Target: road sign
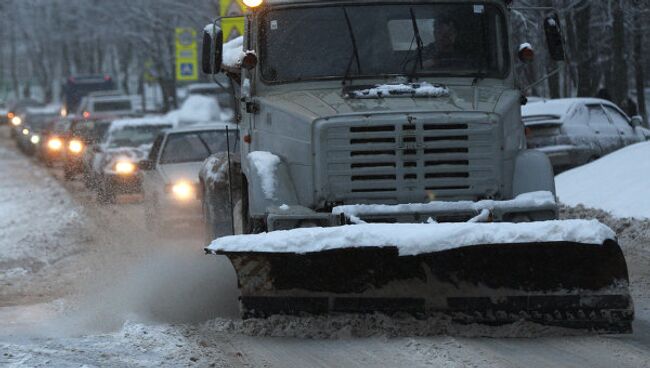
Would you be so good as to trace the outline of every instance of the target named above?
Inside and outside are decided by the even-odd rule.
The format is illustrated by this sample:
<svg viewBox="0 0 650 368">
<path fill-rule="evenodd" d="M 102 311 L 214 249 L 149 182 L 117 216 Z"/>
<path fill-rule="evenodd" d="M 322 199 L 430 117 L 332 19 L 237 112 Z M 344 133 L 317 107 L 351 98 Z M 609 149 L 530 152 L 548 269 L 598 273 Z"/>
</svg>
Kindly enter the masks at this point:
<svg viewBox="0 0 650 368">
<path fill-rule="evenodd" d="M 236 16 L 241 15 L 241 17 L 231 18 L 226 18 L 221 20 L 221 27 L 223 31 L 224 42 L 227 42 L 244 34 L 244 15 L 246 8 L 242 0 L 220 0 L 220 16 Z"/>
<path fill-rule="evenodd" d="M 198 51 L 196 37 L 196 30 L 189 28 L 176 28 L 176 40 L 175 44 L 176 50 L 176 77 L 177 81 L 198 81 Z"/>
</svg>

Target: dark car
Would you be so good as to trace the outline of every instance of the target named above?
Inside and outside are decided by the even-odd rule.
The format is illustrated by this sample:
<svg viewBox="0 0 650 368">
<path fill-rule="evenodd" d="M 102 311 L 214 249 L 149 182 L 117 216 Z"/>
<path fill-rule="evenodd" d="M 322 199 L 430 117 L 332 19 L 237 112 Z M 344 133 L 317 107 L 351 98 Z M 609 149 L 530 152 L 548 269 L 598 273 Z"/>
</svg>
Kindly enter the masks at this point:
<svg viewBox="0 0 650 368">
<path fill-rule="evenodd" d="M 71 180 L 75 175 L 82 174 L 86 177 L 88 173 L 84 172 L 84 157 L 87 150 L 95 146 L 104 136 L 107 132 L 114 118 L 106 116 L 96 116 L 90 119 L 81 118 L 72 120 L 66 138 L 64 150 L 65 154 L 64 163 L 64 176 L 66 180 Z"/>
</svg>

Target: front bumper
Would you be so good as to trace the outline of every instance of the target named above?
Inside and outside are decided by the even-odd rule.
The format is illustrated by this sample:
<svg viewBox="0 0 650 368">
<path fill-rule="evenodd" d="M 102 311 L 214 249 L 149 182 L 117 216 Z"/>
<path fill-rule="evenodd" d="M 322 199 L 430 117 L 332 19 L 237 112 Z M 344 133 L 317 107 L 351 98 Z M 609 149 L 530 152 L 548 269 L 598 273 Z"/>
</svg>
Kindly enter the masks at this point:
<svg viewBox="0 0 650 368">
<path fill-rule="evenodd" d="M 307 223 L 322 227 L 343 225 L 350 223 L 422 223 L 432 221 L 441 223 L 474 221 L 479 222 L 516 222 L 553 220 L 558 218 L 558 206 L 555 196 L 550 192 L 537 192 L 523 194 L 514 199 L 501 201 L 487 200 L 477 202 L 467 201 L 448 202 L 444 201 L 435 201 L 427 203 L 388 205 L 347 205 L 335 207 L 331 213 L 306 213 L 302 207 L 297 207 L 274 211 L 266 217 L 268 231 L 285 230 L 300 227 Z"/>
<path fill-rule="evenodd" d="M 143 192 L 141 176 L 137 175 L 126 175 L 108 174 L 104 174 L 104 182 L 105 188 L 111 191 L 115 194 L 139 194 Z"/>
</svg>

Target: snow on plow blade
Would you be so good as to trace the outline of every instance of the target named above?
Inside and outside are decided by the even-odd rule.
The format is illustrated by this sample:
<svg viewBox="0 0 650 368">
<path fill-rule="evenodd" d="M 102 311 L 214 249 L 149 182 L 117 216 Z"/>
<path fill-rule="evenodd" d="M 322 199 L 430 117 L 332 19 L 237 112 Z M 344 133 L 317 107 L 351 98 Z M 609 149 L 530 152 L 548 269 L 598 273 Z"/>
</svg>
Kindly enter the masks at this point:
<svg viewBox="0 0 650 368">
<path fill-rule="evenodd" d="M 242 318 L 264 318 L 275 314 L 382 313 L 388 314 L 407 313 L 422 317 L 444 313 L 456 322 L 498 325 L 524 320 L 542 324 L 591 330 L 602 333 L 629 333 L 634 316 L 633 305 L 629 291 L 627 266 L 619 245 L 614 240 L 606 240 L 601 244 L 588 244 L 572 242 L 547 242 L 477 245 L 407 256 L 400 255 L 398 247 L 351 247 L 301 254 L 294 253 L 211 251 L 217 254 L 225 254 L 235 267 L 240 285 Z"/>
</svg>

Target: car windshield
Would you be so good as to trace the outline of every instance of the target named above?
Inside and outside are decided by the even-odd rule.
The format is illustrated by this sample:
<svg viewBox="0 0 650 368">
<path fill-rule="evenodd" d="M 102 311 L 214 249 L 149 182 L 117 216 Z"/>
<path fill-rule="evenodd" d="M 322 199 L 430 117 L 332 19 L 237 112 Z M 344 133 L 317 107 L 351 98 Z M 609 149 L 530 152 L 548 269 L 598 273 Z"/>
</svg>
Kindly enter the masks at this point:
<svg viewBox="0 0 650 368">
<path fill-rule="evenodd" d="M 100 112 L 121 111 L 128 111 L 132 110 L 132 104 L 130 100 L 115 100 L 113 101 L 100 101 L 94 102 L 93 106 L 95 112 Z"/>
<path fill-rule="evenodd" d="M 263 15 L 261 35 L 261 54 L 263 79 L 269 82 L 285 82 L 306 80 L 342 78 L 347 75 L 352 78 L 399 75 L 422 76 L 430 75 L 503 77 L 509 70 L 509 56 L 506 24 L 503 14 L 496 6 L 484 4 L 466 4 L 389 5 L 360 5 L 307 8 L 290 8 L 269 11 Z"/>
<path fill-rule="evenodd" d="M 76 124 L 74 131 L 74 135 L 83 139 L 89 142 L 97 142 L 101 141 L 106 134 L 110 125 L 110 121 L 87 121 L 87 122 Z"/>
<path fill-rule="evenodd" d="M 152 143 L 160 132 L 171 127 L 170 125 L 149 125 L 145 126 L 129 126 L 111 132 L 108 141 L 108 148 L 131 147 L 137 147 Z"/>
<path fill-rule="evenodd" d="M 216 131 L 194 132 L 170 134 L 168 138 L 160 160 L 160 164 L 170 164 L 192 162 L 201 162 L 214 153 L 226 151 L 230 142 L 230 152 L 235 152 L 239 143 L 237 138 L 238 134 L 236 130 L 231 130 L 227 141 L 226 130 Z"/>
</svg>

